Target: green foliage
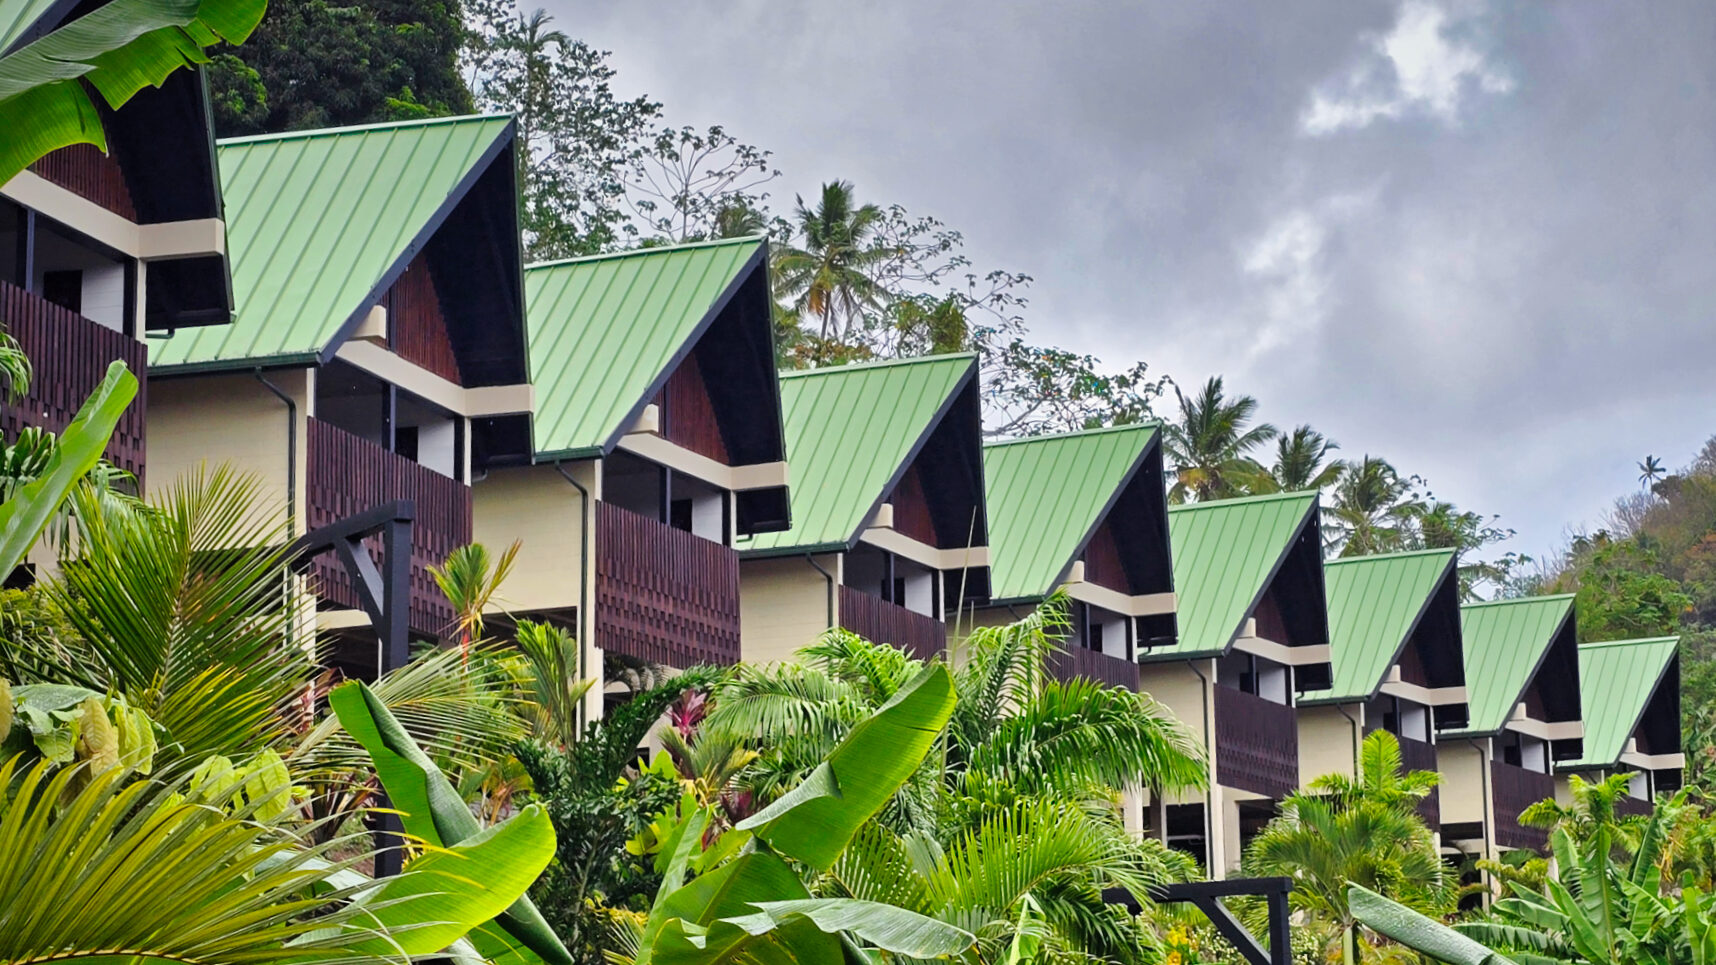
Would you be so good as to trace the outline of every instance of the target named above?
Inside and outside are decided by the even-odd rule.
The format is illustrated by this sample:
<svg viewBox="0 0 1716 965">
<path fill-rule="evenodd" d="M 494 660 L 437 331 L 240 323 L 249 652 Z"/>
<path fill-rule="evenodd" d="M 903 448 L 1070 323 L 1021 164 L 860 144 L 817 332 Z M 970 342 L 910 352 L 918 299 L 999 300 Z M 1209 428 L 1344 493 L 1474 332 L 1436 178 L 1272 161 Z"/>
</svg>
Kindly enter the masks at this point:
<svg viewBox="0 0 1716 965">
<path fill-rule="evenodd" d="M 0 143 L 0 183 L 5 183 L 42 156 L 63 147 L 86 143 L 107 151 L 100 111 L 91 95 L 98 94 L 108 109 L 119 109 L 145 86 L 159 86 L 178 69 L 209 61 L 205 49 L 220 42 L 243 43 L 265 12 L 266 0 L 116 0 L 95 7 L 37 40 L 0 56 L 0 122 L 9 132 Z"/>
<path fill-rule="evenodd" d="M 1656 551 L 1636 540 L 1614 540 L 1602 534 L 1591 539 L 1581 554 L 1579 567 L 1566 573 L 1557 588 L 1572 588 L 1576 594 L 1579 637 L 1584 642 L 1659 636 L 1673 633 L 1693 602 L 1678 582 L 1662 573 Z"/>
<path fill-rule="evenodd" d="M 1228 398 L 1221 376 L 1210 377 L 1194 396 L 1178 391 L 1179 417 L 1164 426 L 1164 446 L 1173 477 L 1169 500 L 1180 503 L 1190 499 L 1202 501 L 1243 494 L 1246 481 L 1261 472 L 1249 453 L 1278 436 L 1278 429 L 1267 423 L 1252 424 L 1259 405 L 1254 397 L 1243 395 Z"/>
<path fill-rule="evenodd" d="M 146 774 L 152 771 L 159 741 L 156 724 L 144 712 L 130 705 L 122 696 L 109 696 L 81 687 L 47 683 L 28 684 L 12 687 L 0 678 L 0 761 L 21 754 L 55 765 L 85 763 L 93 773 L 117 767 Z"/>
<path fill-rule="evenodd" d="M 210 68 L 210 84 L 216 127 L 222 137 L 469 113 L 473 103 L 459 70 L 458 57 L 463 33 L 459 0 L 302 0 L 274 3 L 243 48 L 220 48 Z"/>
</svg>

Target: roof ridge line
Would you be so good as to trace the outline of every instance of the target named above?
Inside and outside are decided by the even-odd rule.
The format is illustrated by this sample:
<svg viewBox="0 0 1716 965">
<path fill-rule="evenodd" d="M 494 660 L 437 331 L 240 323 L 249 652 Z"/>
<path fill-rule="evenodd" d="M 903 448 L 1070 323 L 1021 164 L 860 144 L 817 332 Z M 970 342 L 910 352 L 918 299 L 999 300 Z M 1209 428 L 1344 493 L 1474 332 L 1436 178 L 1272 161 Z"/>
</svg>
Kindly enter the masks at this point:
<svg viewBox="0 0 1716 965">
<path fill-rule="evenodd" d="M 217 139 L 217 147 L 245 145 L 255 143 L 274 142 L 385 130 L 392 130 L 497 120 L 513 121 L 513 115 L 506 113 L 474 114 L 380 122 L 329 128 L 318 128 L 224 138 Z"/>
<path fill-rule="evenodd" d="M 558 267 L 576 264 L 718 247 L 765 242 L 767 237 L 762 235 L 750 235 L 734 238 L 708 239 L 701 241 L 633 248 L 610 252 L 605 252 L 539 262 L 524 264 L 525 271 Z"/>
<path fill-rule="evenodd" d="M 1666 636 L 1590 642 L 1578 644 L 1580 650 L 1590 649 L 1613 648 L 1651 644 L 1678 643 L 1682 640 L 1682 635 L 1677 634 Z"/>
<path fill-rule="evenodd" d="M 1434 555 L 1456 555 L 1457 551 L 1452 548 L 1430 548 L 1428 549 L 1398 551 L 1386 553 L 1347 557 L 1339 557 L 1325 561 L 1325 566 L 1371 561 L 1389 560 Z"/>
<path fill-rule="evenodd" d="M 984 448 L 997 448 L 1019 444 L 1072 439 L 1104 434 L 1149 429 L 1160 431 L 1163 425 L 1161 420 L 1152 420 L 1142 422 L 1112 426 L 1104 426 L 1080 430 L 1015 437 L 984 442 Z"/>
<path fill-rule="evenodd" d="M 779 379 L 795 378 L 818 375 L 841 374 L 856 371 L 921 364 L 957 361 L 955 360 L 974 361 L 980 356 L 974 352 L 960 352 L 892 359 L 881 359 L 815 368 L 793 370 L 779 373 Z"/>
<path fill-rule="evenodd" d="M 1570 601 L 1574 599 L 1576 595 L 1572 593 L 1562 593 L 1479 601 L 1461 604 L 1461 609 L 1469 609 L 1508 604 L 1519 604 L 1531 602 Z"/>
<path fill-rule="evenodd" d="M 1256 503 L 1275 501 L 1287 501 L 1297 499 L 1316 499 L 1321 493 L 1317 490 L 1298 490 L 1289 492 L 1254 495 L 1172 505 L 1168 508 L 1170 512 L 1186 511 L 1198 509 L 1214 509 Z"/>
</svg>

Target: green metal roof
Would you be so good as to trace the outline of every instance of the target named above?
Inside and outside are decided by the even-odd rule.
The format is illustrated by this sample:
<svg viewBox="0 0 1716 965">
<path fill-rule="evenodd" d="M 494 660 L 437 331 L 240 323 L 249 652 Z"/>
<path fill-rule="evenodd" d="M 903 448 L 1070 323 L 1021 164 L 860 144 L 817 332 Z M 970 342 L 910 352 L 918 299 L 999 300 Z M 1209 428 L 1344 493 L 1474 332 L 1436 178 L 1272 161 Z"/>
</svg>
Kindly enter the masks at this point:
<svg viewBox="0 0 1716 965">
<path fill-rule="evenodd" d="M 1122 490 L 1138 470 L 1160 430 L 1155 423 L 1127 426 L 990 443 L 984 449 L 984 472 L 988 512 L 992 599 L 1000 603 L 1046 597 L 1060 582 Z"/>
<path fill-rule="evenodd" d="M 224 195 L 235 308 L 231 324 L 179 331 L 170 338 L 149 340 L 151 370 L 238 368 L 263 364 L 309 364 L 331 358 L 345 326 L 361 321 L 488 165 L 513 137 L 513 120 L 501 115 L 427 120 L 230 139 L 218 142 L 218 158 Z"/>
<path fill-rule="evenodd" d="M 1331 689 L 1308 693 L 1299 698 L 1302 704 L 1368 700 L 1377 693 L 1443 581 L 1454 573 L 1455 553 L 1452 549 L 1430 550 L 1339 559 L 1325 563 L 1324 571 L 1333 676 Z"/>
<path fill-rule="evenodd" d="M 1305 526 L 1316 523 L 1317 493 L 1303 492 L 1204 502 L 1171 507 L 1168 516 L 1179 634 L 1175 645 L 1151 649 L 1140 657 L 1142 661 L 1180 660 L 1225 654 Z"/>
<path fill-rule="evenodd" d="M 958 354 L 839 366 L 785 373 L 780 380 L 786 444 L 791 481 L 791 530 L 758 535 L 740 547 L 748 555 L 768 555 L 850 548 L 873 510 L 897 481 L 962 389 L 976 377 L 976 355 Z"/>
<path fill-rule="evenodd" d="M 1503 729 L 1561 629 L 1573 616 L 1574 597 L 1570 593 L 1468 604 L 1461 609 L 1464 666 L 1468 695 L 1468 725 L 1448 736 L 1480 736 L 1498 733 Z"/>
<path fill-rule="evenodd" d="M 1584 726 L 1583 755 L 1580 760 L 1561 764 L 1561 768 L 1610 767 L 1618 763 L 1678 649 L 1679 636 L 1585 644 L 1579 647 L 1579 667 Z"/>
<path fill-rule="evenodd" d="M 569 458 L 599 454 L 612 447 L 675 364 L 710 323 L 748 271 L 762 265 L 766 243 L 757 237 L 648 249 L 527 266 L 525 283 L 532 377 L 535 390 L 534 445 L 540 458 Z"/>
</svg>

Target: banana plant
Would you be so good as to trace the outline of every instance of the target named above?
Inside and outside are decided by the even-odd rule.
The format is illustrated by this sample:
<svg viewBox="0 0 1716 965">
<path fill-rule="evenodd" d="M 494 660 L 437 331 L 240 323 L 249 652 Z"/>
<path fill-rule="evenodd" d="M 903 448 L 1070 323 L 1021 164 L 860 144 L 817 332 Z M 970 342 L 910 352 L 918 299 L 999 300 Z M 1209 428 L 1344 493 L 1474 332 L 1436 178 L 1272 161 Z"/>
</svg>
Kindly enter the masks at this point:
<svg viewBox="0 0 1716 965">
<path fill-rule="evenodd" d="M 928 667 L 846 736 L 803 783 L 711 843 L 705 840 L 711 817 L 708 807 L 687 806 L 685 818 L 665 837 L 657 865 L 664 879 L 639 937 L 633 965 L 709 965 L 738 961 L 819 963 L 869 959 L 867 947 L 914 959 L 953 956 L 971 947 L 975 937 L 960 928 L 894 905 L 847 898 L 813 898 L 796 868 L 822 874 L 832 867 L 860 829 L 883 807 L 933 748 L 952 713 L 956 700 L 949 671 L 940 664 Z M 691 872 L 708 864 L 707 857 L 738 852 L 737 856 L 692 878 Z"/>
<path fill-rule="evenodd" d="M 85 86 L 99 93 L 109 108 L 117 110 L 146 86 L 159 86 L 176 70 L 210 61 L 205 49 L 221 42 L 240 44 L 256 29 L 266 9 L 266 0 L 112 0 L 0 58 L 0 127 L 9 133 L 0 142 L 0 184 L 4 184 L 34 161 L 57 149 L 85 142 L 108 150 L 99 113 Z M 0 51 L 10 46 L 25 23 L 13 10 L 1 13 L 0 32 Z"/>
</svg>

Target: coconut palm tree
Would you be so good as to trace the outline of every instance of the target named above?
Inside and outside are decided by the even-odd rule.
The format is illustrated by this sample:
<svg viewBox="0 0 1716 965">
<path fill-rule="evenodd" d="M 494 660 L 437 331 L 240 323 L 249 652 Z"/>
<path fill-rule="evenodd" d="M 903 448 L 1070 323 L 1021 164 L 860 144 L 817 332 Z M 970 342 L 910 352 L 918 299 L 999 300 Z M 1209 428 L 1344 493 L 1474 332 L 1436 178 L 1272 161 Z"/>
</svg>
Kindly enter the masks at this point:
<svg viewBox="0 0 1716 965">
<path fill-rule="evenodd" d="M 1222 376 L 1213 376 L 1190 398 L 1176 388 L 1180 410 L 1179 419 L 1164 426 L 1164 443 L 1176 477 L 1168 495 L 1173 502 L 1183 502 L 1190 497 L 1201 501 L 1239 494 L 1245 481 L 1262 473 L 1249 454 L 1259 446 L 1277 437 L 1278 429 L 1267 423 L 1251 424 L 1259 405 L 1253 396 L 1226 397 Z"/>
<path fill-rule="evenodd" d="M 1398 551 L 1412 544 L 1415 520 L 1425 507 L 1417 497 L 1411 478 L 1402 478 L 1389 463 L 1380 458 L 1367 455 L 1357 463 L 1350 465 L 1336 486 L 1329 514 L 1330 524 L 1337 534 L 1342 557 Z"/>
<path fill-rule="evenodd" d="M 1247 490 L 1254 494 L 1316 490 L 1324 490 L 1336 483 L 1346 467 L 1345 463 L 1329 455 L 1340 446 L 1308 425 L 1301 425 L 1276 438 L 1276 455 L 1273 465 L 1245 482 Z"/>
<path fill-rule="evenodd" d="M 1648 489 L 1652 484 L 1666 475 L 1666 470 L 1658 458 L 1653 455 L 1648 455 L 1636 466 L 1640 471 L 1639 481 L 1641 486 Z"/>
<path fill-rule="evenodd" d="M 866 313 L 881 309 L 887 296 L 873 273 L 892 253 L 875 237 L 885 214 L 876 204 L 857 204 L 851 182 L 833 181 L 823 185 L 815 207 L 808 206 L 802 197 L 797 198 L 795 212 L 796 244 L 780 245 L 774 257 L 776 295 L 801 317 L 815 317 L 820 324 L 819 337 L 822 343 L 843 342 L 855 327 L 864 325 Z"/>
</svg>

